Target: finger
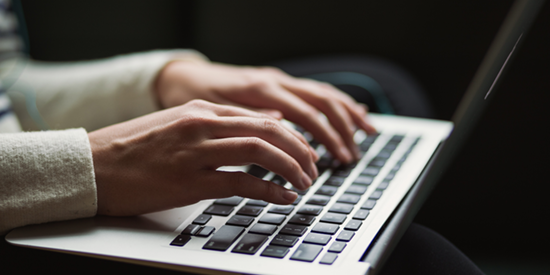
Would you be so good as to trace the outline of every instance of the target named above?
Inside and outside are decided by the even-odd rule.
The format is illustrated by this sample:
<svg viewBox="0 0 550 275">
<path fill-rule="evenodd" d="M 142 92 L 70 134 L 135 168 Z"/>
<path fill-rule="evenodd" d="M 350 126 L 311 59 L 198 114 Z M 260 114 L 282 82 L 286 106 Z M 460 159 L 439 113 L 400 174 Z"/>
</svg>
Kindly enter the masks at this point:
<svg viewBox="0 0 550 275">
<path fill-rule="evenodd" d="M 278 121 L 277 116 L 283 117 L 280 111 L 272 109 L 274 114 L 270 116 L 270 115 L 260 113 L 249 110 L 249 108 L 242 108 L 233 106 L 229 106 L 216 104 L 209 102 L 199 100 L 195 103 L 204 108 L 205 107 L 210 110 L 211 110 L 216 114 L 222 116 L 238 116 L 258 118 L 268 118 L 272 120 Z M 313 148 L 311 148 L 309 144 L 301 134 L 293 129 L 286 127 L 286 129 L 296 136 L 303 144 L 307 146 L 313 159 L 317 160 L 319 157 Z M 314 172 L 316 178 L 317 173 L 317 169 L 315 167 Z M 269 110 L 267 109 L 260 109 L 263 110 Z"/>
<path fill-rule="evenodd" d="M 277 120 L 274 118 L 266 114 L 254 111 L 244 108 L 219 104 L 214 103 L 202 100 L 194 100 L 190 103 L 195 106 L 198 112 L 203 112 L 206 110 L 212 112 L 218 116 L 238 116 L 258 118 Z"/>
<path fill-rule="evenodd" d="M 279 111 L 275 109 L 263 108 L 256 108 L 249 106 L 243 105 L 227 99 L 216 94 L 213 94 L 212 97 L 213 102 L 215 102 L 219 104 L 232 106 L 239 107 L 241 108 L 250 110 L 268 115 L 278 120 L 284 119 L 283 118 L 283 114 Z"/>
<path fill-rule="evenodd" d="M 376 133 L 376 129 L 370 124 L 367 118 L 367 109 L 365 109 L 366 105 L 357 103 L 351 96 L 341 91 L 332 85 L 328 83 L 319 82 L 314 80 L 308 79 L 293 78 L 289 76 L 281 78 L 281 82 L 284 85 L 289 85 L 291 90 L 294 87 L 302 91 L 322 91 L 328 94 L 328 97 L 334 98 L 342 104 L 349 112 L 355 124 L 365 131 L 369 134 L 373 134 Z"/>
<path fill-rule="evenodd" d="M 234 196 L 234 195 L 261 200 L 277 204 L 289 204 L 295 201 L 298 195 L 294 192 L 283 187 L 268 181 L 266 181 L 242 172 L 231 172 L 213 171 L 205 180 L 205 184 L 210 185 L 213 192 L 208 194 L 210 196 L 214 198 L 220 198 Z"/>
<path fill-rule="evenodd" d="M 315 108 L 296 95 L 280 87 L 273 87 L 272 89 L 277 91 L 268 92 L 266 93 L 269 101 L 274 107 L 282 111 L 284 115 L 287 119 L 300 125 L 312 134 L 319 142 L 323 143 L 328 150 L 339 159 L 345 163 L 352 161 L 352 156 L 350 152 L 342 138 L 334 128 L 329 124 L 325 120 L 321 119 L 319 111 Z"/>
<path fill-rule="evenodd" d="M 283 126 L 279 121 L 268 119 L 241 117 L 234 117 L 228 118 L 222 117 L 213 125 L 210 130 L 214 137 L 219 139 L 235 137 L 257 137 L 277 147 L 295 159 L 311 178 L 316 178 L 318 174 L 311 152 L 311 147 L 303 137 L 298 133 Z"/>
<path fill-rule="evenodd" d="M 376 134 L 377 132 L 376 128 L 369 122 L 367 114 L 368 108 L 366 105 L 362 104 L 358 104 L 359 108 L 355 109 L 351 109 L 349 110 L 356 125 L 357 125 L 362 129 L 368 134 Z"/>
<path fill-rule="evenodd" d="M 286 87 L 295 90 L 291 90 L 299 95 L 302 99 L 315 107 L 325 114 L 331 124 L 338 132 L 342 138 L 350 152 L 354 155 L 355 159 L 359 159 L 359 151 L 357 146 L 354 141 L 353 137 L 355 130 L 355 124 L 347 108 L 334 96 L 327 96 L 328 93 L 313 92 L 309 90 L 304 90 L 307 88 L 314 88 L 312 87 L 302 87 L 298 86 Z"/>
<path fill-rule="evenodd" d="M 374 126 L 371 125 L 367 118 L 368 108 L 365 104 L 357 103 L 352 97 L 345 93 L 339 90 L 335 87 L 327 83 L 315 82 L 328 92 L 339 99 L 349 112 L 355 124 L 369 134 L 374 134 L 377 132 Z"/>
<path fill-rule="evenodd" d="M 197 160 L 204 164 L 207 169 L 214 170 L 222 166 L 238 166 L 242 165 L 255 164 L 280 175 L 291 183 L 297 188 L 304 190 L 310 187 L 312 183 L 311 178 L 302 168 L 298 161 L 282 150 L 264 140 L 254 137 L 235 137 L 228 138 L 208 140 L 202 143 Z"/>
<path fill-rule="evenodd" d="M 299 132 L 294 128 L 292 126 L 281 123 L 284 127 L 298 138 L 302 143 L 307 144 L 314 162 L 316 162 L 318 161 L 320 157 L 319 156 L 313 147 L 311 147 L 311 146 L 302 133 Z"/>
</svg>

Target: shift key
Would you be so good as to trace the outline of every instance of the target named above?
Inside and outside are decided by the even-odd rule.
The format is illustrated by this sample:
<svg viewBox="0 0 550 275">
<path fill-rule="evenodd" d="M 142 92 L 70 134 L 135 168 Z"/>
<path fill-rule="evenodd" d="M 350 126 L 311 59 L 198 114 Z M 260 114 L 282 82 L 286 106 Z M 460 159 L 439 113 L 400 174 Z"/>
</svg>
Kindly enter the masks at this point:
<svg viewBox="0 0 550 275">
<path fill-rule="evenodd" d="M 203 249 L 215 250 L 224 251 L 228 249 L 235 241 L 245 230 L 244 227 L 235 226 L 227 225 L 223 225 L 212 237 L 203 247 Z"/>
</svg>

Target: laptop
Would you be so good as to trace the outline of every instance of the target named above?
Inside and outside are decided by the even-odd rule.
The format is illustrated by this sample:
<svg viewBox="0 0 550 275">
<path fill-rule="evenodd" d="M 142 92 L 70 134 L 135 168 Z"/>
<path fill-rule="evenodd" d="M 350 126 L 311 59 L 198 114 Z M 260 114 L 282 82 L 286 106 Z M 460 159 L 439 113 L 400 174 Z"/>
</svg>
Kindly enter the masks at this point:
<svg viewBox="0 0 550 275">
<path fill-rule="evenodd" d="M 269 204 L 265 202 L 238 197 L 202 201 L 190 206 L 128 218 L 100 217 L 28 226 L 14 230 L 6 236 L 6 240 L 14 245 L 70 253 L 184 271 L 208 274 L 240 273 L 249 274 L 377 274 L 457 151 L 468 135 L 494 91 L 497 81 L 544 1 L 540 0 L 518 0 L 513 6 L 470 85 L 451 122 L 395 116 L 370 114 L 371 122 L 381 133 L 369 136 L 360 131 L 355 134 L 355 139 L 362 151 L 362 159 L 351 165 L 341 165 L 331 157 L 321 145 L 316 146 L 321 158 L 317 164 L 321 174 L 307 192 L 300 192 L 300 198 L 290 206 Z M 243 167 L 224 167 L 220 169 L 246 171 L 255 176 L 292 188 L 283 178 L 258 166 Z"/>
</svg>

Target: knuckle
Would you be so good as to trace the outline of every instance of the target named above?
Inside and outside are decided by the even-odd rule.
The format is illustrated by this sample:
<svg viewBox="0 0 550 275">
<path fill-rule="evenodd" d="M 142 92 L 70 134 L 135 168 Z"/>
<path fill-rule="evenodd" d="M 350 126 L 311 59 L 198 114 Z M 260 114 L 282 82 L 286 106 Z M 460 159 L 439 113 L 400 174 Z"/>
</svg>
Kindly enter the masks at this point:
<svg viewBox="0 0 550 275">
<path fill-rule="evenodd" d="M 204 133 L 206 129 L 210 128 L 214 124 L 216 123 L 215 119 L 194 114 L 187 114 L 177 119 L 176 123 L 180 129 L 189 133 L 196 133 L 194 134 Z"/>
<path fill-rule="evenodd" d="M 269 133 L 273 135 L 276 135 L 280 133 L 280 127 L 279 123 L 271 119 L 265 118 L 262 123 L 263 129 L 264 130 Z"/>
<path fill-rule="evenodd" d="M 320 115 L 319 111 L 311 107 L 306 107 L 308 108 L 304 108 L 302 111 L 303 116 L 307 118 L 313 122 L 315 122 L 319 120 L 319 115 Z"/>
<path fill-rule="evenodd" d="M 185 105 L 187 105 L 199 107 L 204 107 L 209 105 L 209 102 L 206 101 L 201 99 L 194 99 L 190 101 Z"/>
<path fill-rule="evenodd" d="M 275 67 L 267 66 L 263 66 L 265 67 L 260 67 L 261 70 L 268 73 L 281 75 L 282 74 L 286 74 L 280 69 Z"/>
<path fill-rule="evenodd" d="M 290 162 L 289 161 L 290 168 L 292 171 L 301 172 L 298 174 L 301 174 L 302 170 L 302 169 L 299 163 L 295 160 L 294 160 Z"/>
<path fill-rule="evenodd" d="M 270 84 L 264 79 L 256 77 L 250 77 L 247 81 L 246 85 L 246 89 L 249 91 L 256 92 L 262 92 L 266 91 L 270 89 Z"/>
<path fill-rule="evenodd" d="M 243 146 L 244 151 L 246 151 L 248 155 L 252 157 L 256 156 L 262 152 L 264 148 L 264 144 L 265 142 L 259 138 L 253 137 L 249 137 L 251 138 L 246 138 L 244 143 Z"/>
</svg>

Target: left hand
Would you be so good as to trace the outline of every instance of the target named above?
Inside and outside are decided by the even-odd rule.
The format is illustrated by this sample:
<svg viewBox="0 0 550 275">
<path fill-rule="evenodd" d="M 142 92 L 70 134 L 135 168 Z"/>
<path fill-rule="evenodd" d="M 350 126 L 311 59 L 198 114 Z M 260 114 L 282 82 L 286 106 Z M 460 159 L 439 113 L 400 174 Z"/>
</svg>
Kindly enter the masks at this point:
<svg viewBox="0 0 550 275">
<path fill-rule="evenodd" d="M 201 99 L 220 104 L 243 107 L 266 113 L 278 119 L 285 118 L 301 126 L 308 131 L 332 153 L 339 160 L 347 163 L 359 158 L 359 151 L 353 139 L 354 132 L 358 126 L 369 134 L 377 132 L 366 120 L 367 110 L 366 106 L 357 103 L 351 97 L 328 84 L 312 80 L 295 78 L 275 68 L 268 68 L 243 67 L 203 62 L 197 63 L 181 61 L 175 61 L 168 64 L 160 73 L 157 79 L 155 87 L 159 102 L 163 109 L 184 104 L 194 99 Z M 328 120 L 321 119 L 320 113 L 324 114 Z"/>
</svg>

